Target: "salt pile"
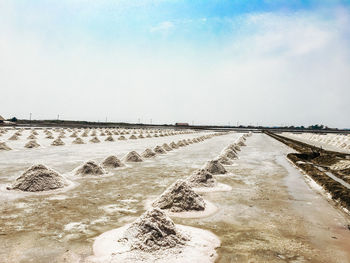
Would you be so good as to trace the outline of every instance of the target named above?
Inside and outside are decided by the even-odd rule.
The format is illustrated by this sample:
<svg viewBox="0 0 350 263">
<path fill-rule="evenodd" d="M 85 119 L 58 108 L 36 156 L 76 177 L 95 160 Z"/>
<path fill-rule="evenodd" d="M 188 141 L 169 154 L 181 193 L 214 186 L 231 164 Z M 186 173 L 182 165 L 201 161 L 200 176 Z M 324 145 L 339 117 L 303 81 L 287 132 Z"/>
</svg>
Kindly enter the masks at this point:
<svg viewBox="0 0 350 263">
<path fill-rule="evenodd" d="M 223 155 L 224 155 L 229 158 L 232 159 L 236 159 L 238 158 L 236 154 L 233 150 L 229 149 L 225 149 L 227 150 L 224 150 Z"/>
<path fill-rule="evenodd" d="M 131 139 L 136 139 L 138 138 L 134 135 L 132 135 L 128 138 Z"/>
<path fill-rule="evenodd" d="M 160 154 L 166 154 L 166 152 L 161 146 L 157 146 L 154 148 L 154 152 Z"/>
<path fill-rule="evenodd" d="M 0 151 L 8 151 L 12 149 L 8 146 L 7 146 L 5 142 L 0 142 Z"/>
<path fill-rule="evenodd" d="M 138 136 L 138 138 L 142 138 L 141 139 L 145 137 L 141 134 Z"/>
<path fill-rule="evenodd" d="M 183 141 L 178 141 L 177 146 L 180 147 L 184 147 L 185 145 Z"/>
<path fill-rule="evenodd" d="M 141 162 L 143 161 L 140 155 L 135 151 L 133 151 L 129 152 L 124 158 L 123 157 L 124 161 L 129 162 Z"/>
<path fill-rule="evenodd" d="M 30 140 L 36 139 L 36 136 L 33 134 L 31 134 L 31 135 L 26 138 Z"/>
<path fill-rule="evenodd" d="M 102 166 L 108 168 L 115 168 L 122 167 L 125 165 L 115 156 L 113 155 L 108 157 L 102 162 Z"/>
<path fill-rule="evenodd" d="M 168 151 L 172 151 L 173 149 L 167 144 L 165 142 L 162 146 L 164 150 Z"/>
<path fill-rule="evenodd" d="M 70 137 L 75 138 L 78 136 L 76 132 L 73 132 L 70 136 Z"/>
<path fill-rule="evenodd" d="M 156 156 L 156 153 L 150 149 L 148 148 L 140 155 L 145 158 L 150 158 Z"/>
<path fill-rule="evenodd" d="M 162 209 L 168 209 L 172 212 L 197 211 L 203 211 L 205 208 L 205 203 L 202 197 L 193 191 L 186 181 L 182 180 L 178 180 L 172 185 L 157 199 L 153 202 L 152 207 L 158 207 Z"/>
<path fill-rule="evenodd" d="M 106 137 L 105 141 L 114 142 L 114 137 L 113 139 L 112 135 L 110 135 Z"/>
<path fill-rule="evenodd" d="M 217 160 L 214 160 L 207 162 L 205 166 L 204 165 L 204 169 L 206 169 L 211 173 L 215 175 L 216 174 L 223 174 L 227 173 L 227 172 L 223 165 Z"/>
<path fill-rule="evenodd" d="M 79 137 L 78 137 L 71 142 L 74 144 L 85 144 L 83 140 Z"/>
<path fill-rule="evenodd" d="M 146 137 L 149 138 L 153 137 L 148 133 Z"/>
<path fill-rule="evenodd" d="M 204 187 L 214 187 L 217 183 L 215 178 L 213 178 L 213 176 L 208 170 L 204 169 L 198 169 L 200 170 L 196 170 L 192 175 L 190 175 L 187 179 L 189 186 L 197 188 Z"/>
<path fill-rule="evenodd" d="M 62 138 L 58 138 L 54 140 L 51 144 L 53 146 L 61 146 L 66 144 L 60 139 Z"/>
<path fill-rule="evenodd" d="M 232 160 L 231 160 L 227 157 L 223 155 L 220 155 L 218 158 L 218 160 L 221 164 L 226 165 L 231 165 L 233 164 Z"/>
<path fill-rule="evenodd" d="M 53 134 L 49 134 L 44 138 L 49 139 L 53 139 L 55 138 L 51 135 Z"/>
<path fill-rule="evenodd" d="M 27 170 L 19 177 L 14 182 L 11 187 L 7 187 L 8 190 L 12 190 L 17 189 L 22 191 L 35 192 L 52 190 L 64 187 L 68 185 L 64 178 L 59 174 L 53 170 L 48 168 L 44 165 L 38 164 L 39 165 L 34 165 Z"/>
<path fill-rule="evenodd" d="M 127 140 L 125 136 L 121 135 L 118 139 L 119 140 Z"/>
<path fill-rule="evenodd" d="M 170 147 L 174 149 L 178 149 L 179 147 L 175 142 L 171 142 L 170 145 Z"/>
<path fill-rule="evenodd" d="M 37 134 L 39 133 L 34 130 L 32 130 L 32 135 L 39 135 Z"/>
<path fill-rule="evenodd" d="M 90 141 L 90 142 L 95 143 L 100 143 L 100 141 L 95 135 Z"/>
<path fill-rule="evenodd" d="M 106 173 L 104 169 L 99 165 L 95 162 L 93 161 L 89 161 L 84 164 L 76 169 L 75 174 L 78 175 L 102 175 Z"/>
<path fill-rule="evenodd" d="M 8 140 L 18 140 L 19 138 L 19 136 L 15 134 L 11 136 Z"/>
<path fill-rule="evenodd" d="M 28 142 L 27 142 L 24 147 L 27 148 L 36 148 L 40 147 L 40 144 L 37 143 L 36 140 L 32 140 Z"/>
</svg>

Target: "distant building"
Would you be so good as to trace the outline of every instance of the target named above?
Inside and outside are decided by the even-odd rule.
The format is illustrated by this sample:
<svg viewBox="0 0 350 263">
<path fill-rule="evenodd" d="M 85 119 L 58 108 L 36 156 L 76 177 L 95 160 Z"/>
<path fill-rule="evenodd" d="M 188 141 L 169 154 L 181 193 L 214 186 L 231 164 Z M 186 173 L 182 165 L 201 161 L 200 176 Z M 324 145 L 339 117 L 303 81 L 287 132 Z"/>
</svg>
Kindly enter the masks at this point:
<svg viewBox="0 0 350 263">
<path fill-rule="evenodd" d="M 0 114 L 0 123 L 3 123 L 5 120 Z"/>
<path fill-rule="evenodd" d="M 175 123 L 175 126 L 189 126 L 189 124 L 187 123 Z"/>
</svg>

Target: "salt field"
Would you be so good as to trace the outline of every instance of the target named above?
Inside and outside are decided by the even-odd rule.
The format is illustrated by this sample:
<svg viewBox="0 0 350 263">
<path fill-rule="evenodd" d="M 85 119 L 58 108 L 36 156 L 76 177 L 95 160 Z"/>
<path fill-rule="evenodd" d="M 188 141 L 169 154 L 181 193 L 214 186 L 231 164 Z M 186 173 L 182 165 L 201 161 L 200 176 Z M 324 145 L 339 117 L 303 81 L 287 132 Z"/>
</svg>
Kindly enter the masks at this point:
<svg viewBox="0 0 350 263">
<path fill-rule="evenodd" d="M 326 192 L 311 179 L 303 174 L 285 158 L 292 149 L 262 133 L 253 134 L 232 132 L 224 133 L 209 131 L 180 131 L 97 129 L 88 130 L 36 129 L 15 130 L 9 128 L 0 138 L 11 150 L 0 150 L 0 262 L 213 262 L 350 262 L 350 216 L 328 198 Z M 61 177 L 65 180 L 61 187 L 39 192 L 11 189 L 20 175 L 35 176 L 31 169 L 33 164 L 42 165 L 40 172 L 53 177 L 55 184 Z M 35 148 L 23 147 L 34 136 L 40 146 Z M 62 146 L 51 146 L 52 141 L 64 133 Z M 75 138 L 81 138 L 85 144 L 73 144 Z M 122 131 L 127 140 L 117 140 Z M 139 157 L 125 158 L 133 151 Z M 96 136 L 100 143 L 88 142 Z M 17 140 L 9 139 L 18 132 Z M 105 140 L 110 135 L 116 140 Z"/>
</svg>

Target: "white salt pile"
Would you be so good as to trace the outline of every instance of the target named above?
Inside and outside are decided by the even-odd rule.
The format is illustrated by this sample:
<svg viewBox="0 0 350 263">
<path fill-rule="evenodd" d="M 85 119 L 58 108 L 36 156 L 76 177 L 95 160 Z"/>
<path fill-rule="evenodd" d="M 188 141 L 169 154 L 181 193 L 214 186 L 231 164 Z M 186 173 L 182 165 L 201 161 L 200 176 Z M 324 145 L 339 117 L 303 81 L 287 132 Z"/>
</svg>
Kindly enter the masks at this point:
<svg viewBox="0 0 350 263">
<path fill-rule="evenodd" d="M 11 187 L 7 187 L 8 190 L 13 190 L 17 189 L 22 191 L 35 192 L 52 190 L 64 187 L 68 185 L 67 181 L 59 174 L 55 171 L 46 167 L 46 166 L 40 164 L 34 165 L 27 170 L 19 177 L 14 182 Z"/>
<path fill-rule="evenodd" d="M 170 145 L 170 147 L 174 149 L 178 149 L 179 147 L 175 142 L 171 142 Z"/>
<path fill-rule="evenodd" d="M 180 147 L 184 147 L 185 145 L 183 141 L 178 141 L 177 146 Z"/>
<path fill-rule="evenodd" d="M 150 158 L 156 156 L 156 153 L 150 149 L 148 148 L 140 155 L 145 158 Z"/>
<path fill-rule="evenodd" d="M 139 154 L 135 151 L 132 151 L 130 152 L 122 159 L 126 162 L 142 162 L 143 160 Z"/>
<path fill-rule="evenodd" d="M 61 146 L 66 144 L 60 139 L 62 138 L 58 138 L 54 140 L 51 144 L 53 146 Z"/>
<path fill-rule="evenodd" d="M 36 148 L 40 147 L 40 144 L 37 143 L 36 140 L 30 140 L 30 141 L 26 143 L 24 147 L 27 148 Z"/>
<path fill-rule="evenodd" d="M 165 142 L 162 146 L 164 150 L 168 151 L 172 151 L 173 149 L 167 144 Z"/>
<path fill-rule="evenodd" d="M 125 136 L 121 135 L 122 136 L 119 136 L 118 140 L 127 140 Z"/>
<path fill-rule="evenodd" d="M 148 133 L 146 137 L 149 138 L 153 137 Z"/>
<path fill-rule="evenodd" d="M 213 176 L 208 170 L 204 169 L 201 169 L 197 170 L 191 175 L 187 178 L 187 183 L 188 181 L 189 186 L 197 188 L 204 187 L 214 187 L 217 183 L 215 178 L 213 178 Z"/>
<path fill-rule="evenodd" d="M 227 149 L 221 154 L 231 159 L 236 159 L 238 158 L 236 154 L 233 150 L 229 149 Z"/>
<path fill-rule="evenodd" d="M 224 155 L 220 155 L 217 160 L 222 164 L 225 165 L 231 165 L 233 164 L 232 160 L 231 160 L 227 157 Z"/>
<path fill-rule="evenodd" d="M 161 146 L 157 146 L 154 148 L 154 152 L 160 154 L 166 154 L 166 152 Z"/>
<path fill-rule="evenodd" d="M 8 140 L 18 140 L 19 138 L 19 136 L 15 134 L 11 136 Z"/>
<path fill-rule="evenodd" d="M 208 162 L 207 162 L 204 167 L 204 169 L 206 169 L 211 173 L 215 175 L 216 174 L 223 174 L 227 173 L 227 172 L 223 165 L 217 160 L 213 160 Z"/>
<path fill-rule="evenodd" d="M 112 135 L 110 135 L 106 137 L 105 141 L 114 142 L 114 137 L 113 139 Z"/>
<path fill-rule="evenodd" d="M 141 134 L 138 136 L 138 138 L 142 138 L 141 139 L 145 137 Z"/>
<path fill-rule="evenodd" d="M 84 164 L 76 169 L 75 174 L 76 175 L 84 175 L 82 176 L 89 175 L 102 175 L 106 173 L 104 169 L 94 161 L 89 161 Z"/>
<path fill-rule="evenodd" d="M 51 135 L 53 134 L 49 134 L 44 138 L 49 139 L 53 139 L 55 138 Z"/>
<path fill-rule="evenodd" d="M 130 136 L 129 139 L 137 139 L 137 138 L 134 134 Z"/>
<path fill-rule="evenodd" d="M 36 139 L 36 136 L 33 134 L 31 134 L 31 135 L 26 138 L 30 140 Z"/>
<path fill-rule="evenodd" d="M 80 137 L 76 137 L 72 142 L 74 144 L 85 144 L 85 143 Z"/>
<path fill-rule="evenodd" d="M 90 138 L 90 142 L 95 143 L 100 143 L 100 141 L 95 135 L 91 140 Z"/>
<path fill-rule="evenodd" d="M 34 130 L 32 130 L 32 134 L 35 135 L 39 135 L 37 134 L 39 133 Z"/>
<path fill-rule="evenodd" d="M 203 211 L 206 205 L 202 197 L 193 191 L 186 181 L 182 180 L 178 180 L 172 185 L 158 198 L 153 202 L 152 207 L 158 207 L 162 209 L 166 209 L 172 212 L 197 211 Z"/>
<path fill-rule="evenodd" d="M 70 137 L 75 138 L 78 136 L 76 132 L 73 132 L 70 136 Z"/>
<path fill-rule="evenodd" d="M 12 149 L 8 146 L 7 146 L 5 142 L 0 142 L 0 151 L 8 151 Z"/>
<path fill-rule="evenodd" d="M 102 162 L 102 166 L 106 168 L 115 168 L 122 167 L 125 165 L 115 156 L 113 155 L 108 157 Z"/>
</svg>

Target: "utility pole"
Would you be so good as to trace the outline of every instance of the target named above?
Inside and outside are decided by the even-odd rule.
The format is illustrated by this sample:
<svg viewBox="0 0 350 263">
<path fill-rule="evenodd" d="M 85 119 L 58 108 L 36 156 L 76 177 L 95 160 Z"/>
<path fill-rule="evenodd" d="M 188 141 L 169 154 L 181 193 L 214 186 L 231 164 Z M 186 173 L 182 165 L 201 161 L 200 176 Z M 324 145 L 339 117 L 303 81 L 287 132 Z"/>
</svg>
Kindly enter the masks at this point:
<svg viewBox="0 0 350 263">
<path fill-rule="evenodd" d="M 57 116 L 57 122 L 59 119 L 59 113 Z"/>
<path fill-rule="evenodd" d="M 32 117 L 32 113 L 30 113 L 30 127 L 32 123 L 31 122 Z"/>
</svg>

